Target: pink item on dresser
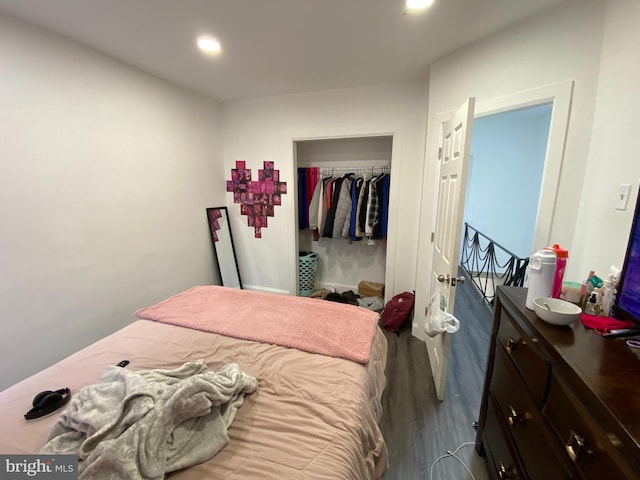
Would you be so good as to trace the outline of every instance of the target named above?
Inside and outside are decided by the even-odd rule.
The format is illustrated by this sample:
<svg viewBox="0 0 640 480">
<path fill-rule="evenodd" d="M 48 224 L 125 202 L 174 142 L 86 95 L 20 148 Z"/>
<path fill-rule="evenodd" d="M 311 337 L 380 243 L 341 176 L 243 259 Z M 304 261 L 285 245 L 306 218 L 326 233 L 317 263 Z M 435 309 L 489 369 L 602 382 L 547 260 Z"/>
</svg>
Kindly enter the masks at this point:
<svg viewBox="0 0 640 480">
<path fill-rule="evenodd" d="M 378 317 L 376 313 L 363 308 L 315 299 L 250 291 L 217 286 L 196 286 L 152 306 L 137 310 L 136 317 L 258 342 L 269 343 L 339 358 L 343 358 L 364 364 L 368 363 L 373 337 L 376 331 Z"/>
<path fill-rule="evenodd" d="M 568 257 L 568 250 L 561 248 L 558 244 L 554 244 L 553 247 L 545 247 L 545 250 L 550 250 L 555 252 L 556 256 L 556 265 L 554 273 L 551 296 L 554 298 L 560 298 L 561 290 Z"/>
<path fill-rule="evenodd" d="M 607 333 L 611 330 L 616 329 L 628 329 L 633 328 L 633 323 L 628 320 L 620 320 L 609 317 L 601 316 L 596 316 L 583 313 L 581 316 L 581 320 L 584 326 L 600 333 Z"/>
</svg>

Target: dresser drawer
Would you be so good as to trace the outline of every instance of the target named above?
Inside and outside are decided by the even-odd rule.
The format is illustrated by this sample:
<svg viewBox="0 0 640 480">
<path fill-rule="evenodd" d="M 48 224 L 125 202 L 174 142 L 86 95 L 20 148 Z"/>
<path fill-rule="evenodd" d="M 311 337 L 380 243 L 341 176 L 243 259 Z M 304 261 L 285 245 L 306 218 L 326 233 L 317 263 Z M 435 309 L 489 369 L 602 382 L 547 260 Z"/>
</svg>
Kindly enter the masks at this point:
<svg viewBox="0 0 640 480">
<path fill-rule="evenodd" d="M 626 460 L 619 440 L 607 428 L 607 421 L 603 418 L 596 419 L 591 416 L 589 411 L 575 395 L 556 377 L 552 376 L 549 394 L 547 402 L 543 409 L 543 414 L 548 420 L 551 426 L 567 455 L 575 464 L 577 468 L 585 479 L 639 479 L 638 472 L 634 473 Z"/>
<path fill-rule="evenodd" d="M 523 480 L 527 477 L 521 475 L 521 468 L 517 455 L 507 441 L 505 435 L 503 422 L 499 420 L 491 398 L 487 398 L 486 426 L 484 432 L 489 458 L 488 459 L 488 466 L 491 471 L 491 477 L 501 480 Z"/>
<path fill-rule="evenodd" d="M 499 328 L 497 334 L 497 340 L 502 346 L 513 362 L 531 393 L 535 402 L 540 406 L 543 404 L 550 372 L 550 364 L 543 358 L 538 349 L 534 344 L 534 340 L 530 338 L 518 327 L 507 310 L 502 308 L 500 314 L 500 319 Z"/>
<path fill-rule="evenodd" d="M 496 401 L 497 413 L 503 420 L 524 464 L 527 469 L 526 473 L 532 479 L 555 480 L 563 480 L 574 478 L 573 469 L 569 464 L 564 454 L 563 447 L 549 432 L 539 411 L 523 381 L 505 352 L 501 349 L 497 349 L 491 386 L 491 391 Z"/>
</svg>

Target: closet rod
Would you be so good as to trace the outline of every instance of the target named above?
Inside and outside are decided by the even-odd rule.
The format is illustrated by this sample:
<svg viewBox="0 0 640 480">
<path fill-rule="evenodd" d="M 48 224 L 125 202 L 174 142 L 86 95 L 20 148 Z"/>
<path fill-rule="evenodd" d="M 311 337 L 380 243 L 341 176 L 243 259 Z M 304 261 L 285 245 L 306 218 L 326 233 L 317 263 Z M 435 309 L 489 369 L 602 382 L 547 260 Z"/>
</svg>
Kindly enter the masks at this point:
<svg viewBox="0 0 640 480">
<path fill-rule="evenodd" d="M 357 174 L 372 173 L 390 173 L 391 165 L 381 165 L 383 166 L 360 167 L 356 167 L 350 168 L 346 167 L 332 168 L 322 168 L 321 173 L 323 176 L 332 175 L 336 173 L 340 174 L 343 173 L 352 173 Z"/>
</svg>

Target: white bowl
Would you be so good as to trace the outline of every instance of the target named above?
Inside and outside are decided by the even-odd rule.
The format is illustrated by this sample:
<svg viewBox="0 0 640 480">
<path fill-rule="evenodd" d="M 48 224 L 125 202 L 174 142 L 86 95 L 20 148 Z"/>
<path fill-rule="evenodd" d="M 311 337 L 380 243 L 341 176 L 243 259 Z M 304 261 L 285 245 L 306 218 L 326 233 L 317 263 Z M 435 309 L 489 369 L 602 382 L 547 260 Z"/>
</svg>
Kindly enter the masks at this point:
<svg viewBox="0 0 640 480">
<path fill-rule="evenodd" d="M 538 317 L 548 323 L 555 325 L 569 325 L 579 319 L 582 312 L 581 308 L 574 304 L 561 299 L 545 297 L 538 297 L 533 300 L 534 306 L 534 310 Z"/>
</svg>

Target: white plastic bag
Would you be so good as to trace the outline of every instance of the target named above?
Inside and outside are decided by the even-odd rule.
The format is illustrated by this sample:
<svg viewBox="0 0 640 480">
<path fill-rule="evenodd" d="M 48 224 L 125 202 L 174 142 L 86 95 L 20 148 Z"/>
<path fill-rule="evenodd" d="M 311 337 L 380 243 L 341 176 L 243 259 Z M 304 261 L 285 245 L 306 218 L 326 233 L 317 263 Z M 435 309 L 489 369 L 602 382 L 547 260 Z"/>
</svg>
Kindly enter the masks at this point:
<svg viewBox="0 0 640 480">
<path fill-rule="evenodd" d="M 460 324 L 459 320 L 451 314 L 446 312 L 446 299 L 443 286 L 438 286 L 435 291 L 430 300 L 428 307 L 426 319 L 424 326 L 425 333 L 432 338 L 444 332 L 451 333 L 458 331 Z"/>
</svg>

